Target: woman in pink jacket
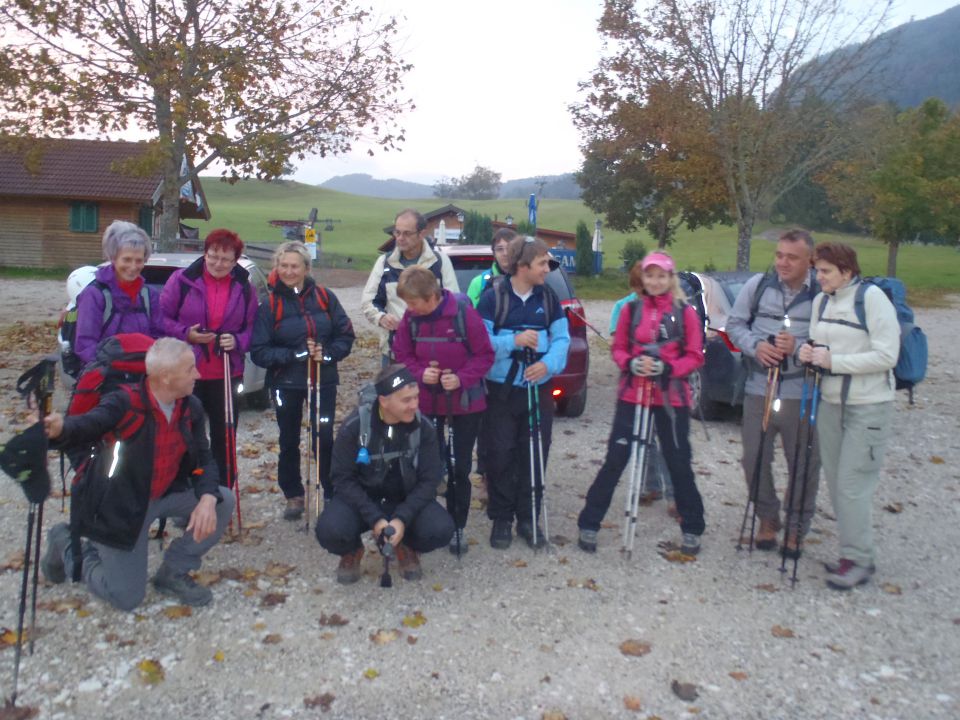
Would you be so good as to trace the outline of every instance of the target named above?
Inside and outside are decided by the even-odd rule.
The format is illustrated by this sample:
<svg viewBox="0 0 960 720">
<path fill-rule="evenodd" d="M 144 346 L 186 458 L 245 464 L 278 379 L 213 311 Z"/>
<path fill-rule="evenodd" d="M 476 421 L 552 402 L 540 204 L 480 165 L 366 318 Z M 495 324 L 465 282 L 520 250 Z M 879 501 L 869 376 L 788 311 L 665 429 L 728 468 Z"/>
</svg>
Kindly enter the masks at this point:
<svg viewBox="0 0 960 720">
<path fill-rule="evenodd" d="M 455 466 L 454 481 L 447 489 L 447 509 L 454 518 L 456 531 L 450 545 L 451 553 L 462 553 L 468 549 L 463 533 L 467 518 L 471 493 L 469 475 L 472 465 L 472 455 L 481 416 L 486 407 L 484 377 L 494 361 L 494 352 L 482 319 L 468 298 L 441 288 L 432 272 L 424 267 L 412 266 L 400 273 L 397 289 L 398 296 L 406 302 L 407 308 L 395 334 L 392 347 L 397 362 L 406 365 L 419 383 L 419 409 L 423 415 L 435 418 L 438 431 L 442 433 L 448 416 L 452 416 Z"/>
<path fill-rule="evenodd" d="M 604 463 L 587 494 L 585 506 L 579 516 L 579 547 L 588 552 L 595 552 L 598 532 L 620 477 L 630 458 L 635 409 L 638 404 L 650 405 L 659 443 L 673 483 L 683 537 L 681 547 L 684 553 L 697 554 L 705 527 L 703 504 L 692 472 L 689 433 L 691 396 L 687 376 L 703 365 L 703 340 L 699 317 L 693 307 L 688 305 L 679 284 L 672 258 L 665 253 L 653 252 L 635 264 L 630 272 L 630 284 L 639 299 L 629 303 L 620 314 L 611 350 L 613 359 L 622 372 L 616 408 Z"/>
</svg>

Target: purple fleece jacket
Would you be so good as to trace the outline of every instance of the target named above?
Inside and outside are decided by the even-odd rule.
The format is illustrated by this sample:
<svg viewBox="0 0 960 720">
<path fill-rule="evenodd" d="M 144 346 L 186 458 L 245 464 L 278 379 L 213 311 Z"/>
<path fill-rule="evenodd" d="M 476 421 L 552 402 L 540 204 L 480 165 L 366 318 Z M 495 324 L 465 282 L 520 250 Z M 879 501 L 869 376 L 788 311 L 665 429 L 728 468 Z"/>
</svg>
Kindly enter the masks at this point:
<svg viewBox="0 0 960 720">
<path fill-rule="evenodd" d="M 453 415 L 480 412 L 486 408 L 483 378 L 493 363 L 494 353 L 488 334 L 481 318 L 468 299 L 443 289 L 441 303 L 434 312 L 426 316 L 414 317 L 407 309 L 395 334 L 392 346 L 396 360 L 408 367 L 420 385 L 419 411 L 426 415 L 446 414 L 448 410 L 445 394 L 439 385 L 423 385 L 422 380 L 423 373 L 432 360 L 436 360 L 441 370 L 450 368 L 460 379 L 461 387 L 452 392 Z M 443 340 L 456 338 L 455 318 L 458 306 L 458 296 L 465 304 L 466 343 Z M 419 324 L 418 342 L 412 340 L 411 321 Z"/>
<path fill-rule="evenodd" d="M 164 334 L 186 341 L 190 327 L 198 323 L 203 327 L 208 326 L 207 315 L 206 289 L 203 277 L 204 260 L 202 256 L 189 266 L 174 272 L 163 288 L 160 298 Z M 245 300 L 243 285 L 249 283 L 249 272 L 238 264 L 231 272 L 232 278 L 221 327 L 207 328 L 213 332 L 234 334 L 238 346 L 230 353 L 231 373 L 233 377 L 242 376 L 244 367 L 244 357 L 250 346 L 258 305 L 258 298 L 255 288 L 250 287 Z M 205 346 L 191 345 L 199 363 Z"/>
<path fill-rule="evenodd" d="M 113 266 L 108 264 L 98 268 L 95 278 L 77 297 L 77 322 L 74 352 L 86 364 L 94 359 L 97 344 L 103 339 L 121 333 L 140 333 L 158 338 L 163 335 L 159 297 L 155 289 L 149 288 L 150 310 L 149 316 L 142 305 L 142 299 L 139 293 L 133 301 L 120 289 Z M 111 294 L 113 306 L 112 317 L 104 324 L 105 290 Z"/>
</svg>

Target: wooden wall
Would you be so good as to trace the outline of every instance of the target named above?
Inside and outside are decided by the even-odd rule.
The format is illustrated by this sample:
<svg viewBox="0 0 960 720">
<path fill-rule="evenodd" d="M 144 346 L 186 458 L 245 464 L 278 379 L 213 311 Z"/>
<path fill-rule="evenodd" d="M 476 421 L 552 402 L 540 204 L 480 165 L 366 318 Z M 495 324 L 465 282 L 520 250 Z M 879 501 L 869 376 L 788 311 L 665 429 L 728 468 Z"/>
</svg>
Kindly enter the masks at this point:
<svg viewBox="0 0 960 720">
<path fill-rule="evenodd" d="M 137 223 L 139 219 L 139 203 L 99 201 L 98 228 L 97 233 L 78 233 L 69 231 L 70 199 L 29 198 L 0 195 L 0 266 L 47 267 L 75 267 L 86 264 L 97 264 L 102 261 L 101 244 L 103 233 L 112 220 L 119 219 Z"/>
</svg>

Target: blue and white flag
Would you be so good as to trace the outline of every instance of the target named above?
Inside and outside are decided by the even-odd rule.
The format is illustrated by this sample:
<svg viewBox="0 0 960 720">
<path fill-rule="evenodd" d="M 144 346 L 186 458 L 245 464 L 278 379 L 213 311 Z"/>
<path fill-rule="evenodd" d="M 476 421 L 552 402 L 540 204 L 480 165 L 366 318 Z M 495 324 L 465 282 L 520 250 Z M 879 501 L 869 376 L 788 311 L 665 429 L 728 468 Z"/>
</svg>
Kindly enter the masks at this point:
<svg viewBox="0 0 960 720">
<path fill-rule="evenodd" d="M 528 222 L 535 228 L 537 224 L 537 202 L 535 194 L 530 194 L 528 205 Z"/>
</svg>

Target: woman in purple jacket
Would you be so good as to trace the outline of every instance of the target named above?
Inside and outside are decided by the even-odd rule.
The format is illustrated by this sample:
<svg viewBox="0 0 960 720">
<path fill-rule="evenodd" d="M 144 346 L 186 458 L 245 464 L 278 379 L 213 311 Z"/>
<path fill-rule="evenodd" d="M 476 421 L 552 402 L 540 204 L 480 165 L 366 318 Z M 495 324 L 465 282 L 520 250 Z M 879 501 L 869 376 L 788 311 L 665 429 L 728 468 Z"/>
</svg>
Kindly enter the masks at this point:
<svg viewBox="0 0 960 720">
<path fill-rule="evenodd" d="M 233 488 L 234 477 L 228 477 L 226 461 L 226 431 L 223 352 L 228 354 L 234 407 L 234 422 L 238 419 L 237 387 L 243 376 L 245 354 L 249 349 L 258 306 L 257 294 L 249 279 L 249 272 L 237 263 L 245 245 L 235 232 L 225 229 L 215 229 L 208 234 L 204 244 L 204 255 L 185 268 L 176 271 L 165 284 L 160 297 L 164 334 L 188 342 L 193 349 L 200 378 L 196 383 L 193 394 L 200 399 L 209 421 L 210 444 L 218 467 L 221 484 Z"/>
<path fill-rule="evenodd" d="M 468 299 L 441 288 L 432 272 L 424 267 L 412 266 L 403 271 L 398 279 L 397 294 L 408 305 L 395 335 L 392 348 L 397 362 L 405 364 L 417 380 L 420 387 L 419 405 L 421 414 L 434 417 L 440 434 L 448 416 L 453 418 L 455 471 L 453 484 L 447 487 L 447 508 L 454 519 L 456 529 L 449 551 L 463 553 L 468 549 L 463 533 L 467 518 L 471 494 L 469 475 L 472 465 L 472 454 L 482 412 L 487 408 L 483 378 L 493 363 L 494 352 L 482 320 Z"/>
<path fill-rule="evenodd" d="M 127 221 L 115 220 L 105 231 L 102 241 L 103 256 L 110 262 L 98 268 L 94 279 L 77 297 L 77 325 L 73 351 L 85 366 L 94 359 L 97 345 L 103 339 L 119 333 L 141 333 L 159 338 L 163 334 L 157 291 L 147 286 L 140 272 L 151 252 L 151 240 L 139 226 Z"/>
</svg>

